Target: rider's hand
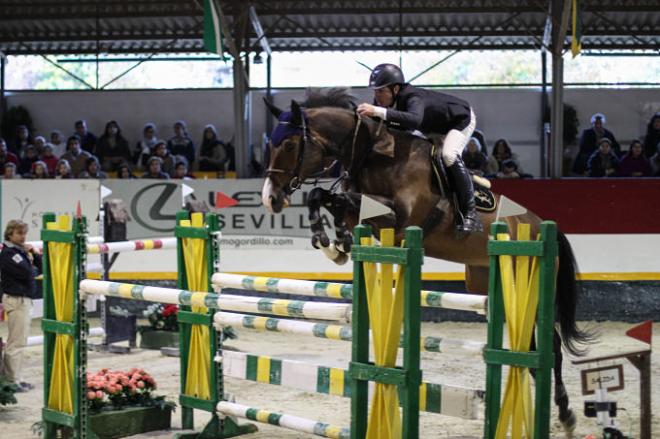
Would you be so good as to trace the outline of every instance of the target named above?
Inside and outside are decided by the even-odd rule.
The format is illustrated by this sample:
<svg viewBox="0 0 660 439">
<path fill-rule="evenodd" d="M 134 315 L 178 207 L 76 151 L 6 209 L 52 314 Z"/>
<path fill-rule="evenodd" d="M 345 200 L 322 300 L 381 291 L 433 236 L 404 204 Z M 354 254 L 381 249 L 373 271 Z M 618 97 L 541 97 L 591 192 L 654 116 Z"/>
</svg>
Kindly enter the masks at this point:
<svg viewBox="0 0 660 439">
<path fill-rule="evenodd" d="M 367 103 L 363 103 L 358 106 L 356 111 L 360 116 L 373 117 L 376 115 L 375 111 L 375 107 L 372 105 Z"/>
</svg>

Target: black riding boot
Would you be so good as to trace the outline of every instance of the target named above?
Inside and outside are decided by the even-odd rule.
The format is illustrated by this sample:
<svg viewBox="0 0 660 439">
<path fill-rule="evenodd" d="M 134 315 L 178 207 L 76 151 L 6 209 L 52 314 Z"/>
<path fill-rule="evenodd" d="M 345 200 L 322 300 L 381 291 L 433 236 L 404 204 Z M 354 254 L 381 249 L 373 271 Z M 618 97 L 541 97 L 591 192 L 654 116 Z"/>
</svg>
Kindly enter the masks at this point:
<svg viewBox="0 0 660 439">
<path fill-rule="evenodd" d="M 450 176 L 455 190 L 462 220 L 457 225 L 458 232 L 464 234 L 482 231 L 483 227 L 480 219 L 475 209 L 474 189 L 472 179 L 470 174 L 461 158 L 457 158 L 455 162 L 452 166 L 447 167 Z"/>
</svg>

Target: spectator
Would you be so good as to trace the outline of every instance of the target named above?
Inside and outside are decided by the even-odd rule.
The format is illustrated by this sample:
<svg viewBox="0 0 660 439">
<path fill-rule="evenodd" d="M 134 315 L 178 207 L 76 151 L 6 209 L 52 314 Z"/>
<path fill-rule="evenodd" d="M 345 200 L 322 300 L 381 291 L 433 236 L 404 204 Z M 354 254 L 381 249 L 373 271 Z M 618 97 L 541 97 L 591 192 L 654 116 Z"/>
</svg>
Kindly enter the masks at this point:
<svg viewBox="0 0 660 439">
<path fill-rule="evenodd" d="M 501 165 L 501 169 L 495 176 L 495 178 L 502 179 L 522 179 L 533 178 L 532 175 L 521 172 L 518 168 L 516 161 L 512 159 L 507 159 L 502 161 Z"/>
<path fill-rule="evenodd" d="M 195 160 L 195 153 L 194 144 L 187 132 L 186 123 L 180 120 L 174 123 L 174 137 L 170 138 L 167 143 L 167 148 L 172 155 L 181 155 L 185 156 L 191 166 L 192 166 Z"/>
<path fill-rule="evenodd" d="M 55 179 L 72 179 L 73 176 L 69 162 L 65 159 L 60 159 L 57 164 L 56 170 Z"/>
<path fill-rule="evenodd" d="M 18 173 L 23 176 L 31 173 L 33 163 L 39 160 L 37 149 L 34 145 L 29 145 L 24 149 L 25 153 L 24 156 L 20 161 L 18 169 Z"/>
<path fill-rule="evenodd" d="M 53 154 L 53 149 L 51 144 L 45 144 L 42 155 L 40 156 L 40 160 L 44 162 L 47 166 L 48 174 L 50 175 L 54 175 L 58 161 L 58 157 Z"/>
<path fill-rule="evenodd" d="M 660 177 L 660 144 L 659 142 L 656 148 L 656 152 L 650 159 L 653 172 L 653 176 L 657 176 Z"/>
<path fill-rule="evenodd" d="M 153 154 L 153 148 L 158 142 L 156 126 L 154 123 L 147 123 L 143 128 L 143 135 L 142 140 L 138 141 L 133 155 L 133 160 L 137 167 L 141 169 L 145 168 L 149 157 Z"/>
<path fill-rule="evenodd" d="M 623 177 L 642 177 L 651 176 L 652 172 L 650 161 L 645 157 L 642 143 L 638 140 L 634 140 L 631 144 L 628 151 L 620 162 L 618 174 Z"/>
<path fill-rule="evenodd" d="M 88 131 L 87 124 L 86 120 L 79 120 L 75 122 L 75 132 L 81 140 L 81 146 L 82 150 L 89 152 L 90 154 L 94 154 L 96 150 L 97 141 L 97 137 L 92 133 Z"/>
<path fill-rule="evenodd" d="M 23 355 L 30 329 L 30 318 L 33 299 L 38 298 L 35 278 L 42 269 L 41 256 L 32 246 L 26 243 L 27 224 L 19 220 L 10 220 L 5 228 L 3 248 L 0 252 L 0 292 L 2 296 L 2 305 L 7 316 L 8 336 L 5 347 L 2 371 L 5 379 L 18 385 L 21 393 L 34 388 L 31 384 L 21 381 Z"/>
<path fill-rule="evenodd" d="M 590 158 L 599 147 L 601 138 L 606 138 L 610 140 L 610 145 L 618 159 L 621 155 L 621 149 L 619 144 L 616 140 L 614 134 L 605 128 L 606 119 L 604 115 L 600 113 L 596 113 L 591 118 L 592 127 L 584 130 L 580 138 L 579 145 L 579 150 L 573 166 L 573 173 L 580 175 L 585 175 L 588 171 L 588 161 Z"/>
<path fill-rule="evenodd" d="M 493 147 L 493 152 L 488 158 L 488 163 L 486 173 L 493 178 L 497 173 L 501 171 L 501 163 L 505 160 L 513 160 L 516 164 L 517 172 L 521 173 L 523 172 L 516 154 L 513 153 L 508 143 L 505 139 L 501 138 L 496 141 Z"/>
<path fill-rule="evenodd" d="M 169 175 L 161 171 L 162 163 L 162 159 L 157 156 L 153 156 L 149 158 L 147 165 L 147 172 L 141 177 L 144 179 L 170 179 Z"/>
<path fill-rule="evenodd" d="M 462 158 L 467 168 L 475 174 L 480 176 L 484 175 L 488 162 L 488 158 L 480 151 L 482 150 L 481 145 L 478 139 L 472 136 L 462 154 Z"/>
<path fill-rule="evenodd" d="M 644 140 L 644 152 L 645 156 L 650 158 L 652 156 L 656 153 L 657 145 L 660 144 L 660 112 L 654 114 L 654 115 L 649 122 Z"/>
<path fill-rule="evenodd" d="M 67 141 L 67 152 L 60 158 L 67 160 L 71 168 L 71 172 L 74 178 L 77 178 L 80 173 L 85 170 L 86 162 L 88 158 L 92 157 L 90 153 L 81 149 L 80 138 L 76 135 L 72 135 Z"/>
<path fill-rule="evenodd" d="M 478 140 L 480 145 L 481 145 L 481 152 L 484 156 L 488 157 L 488 146 L 484 135 L 482 131 L 478 129 L 475 129 L 472 136 Z"/>
<path fill-rule="evenodd" d="M 85 167 L 85 171 L 81 172 L 78 178 L 91 179 L 106 179 L 107 175 L 102 171 L 98 160 L 95 156 L 91 156 L 86 160 Z"/>
<path fill-rule="evenodd" d="M 599 148 L 592 154 L 587 163 L 589 175 L 591 177 L 615 177 L 619 167 L 619 161 L 616 155 L 612 150 L 612 143 L 609 138 L 600 138 Z"/>
<path fill-rule="evenodd" d="M 16 168 L 19 162 L 17 156 L 13 153 L 8 151 L 7 145 L 4 139 L 0 138 L 0 170 L 4 175 L 4 170 L 7 164 L 10 163 L 14 164 Z"/>
<path fill-rule="evenodd" d="M 40 155 L 43 153 L 44 149 L 47 144 L 46 139 L 42 136 L 38 136 L 34 138 L 34 145 L 37 149 L 38 154 Z"/>
<path fill-rule="evenodd" d="M 10 162 L 5 165 L 4 170 L 4 175 L 1 177 L 4 179 L 20 179 L 21 177 L 17 172 L 17 166 L 13 163 Z"/>
<path fill-rule="evenodd" d="M 213 125 L 209 124 L 204 129 L 200 150 L 199 165 L 199 171 L 212 171 L 216 172 L 221 171 L 225 172 L 225 165 L 229 157 L 227 153 L 226 146 L 222 141 L 218 139 L 217 130 Z"/>
<path fill-rule="evenodd" d="M 66 144 L 64 141 L 62 133 L 58 130 L 51 131 L 50 139 L 50 143 L 53 147 L 53 152 L 56 157 L 60 157 L 67 152 Z"/>
<path fill-rule="evenodd" d="M 128 141 L 122 136 L 120 127 L 117 122 L 113 120 L 107 123 L 105 129 L 104 134 L 99 138 L 96 150 L 96 154 L 103 170 L 108 171 L 114 171 L 119 163 L 130 160 L 131 154 Z"/>
<path fill-rule="evenodd" d="M 34 162 L 32 166 L 31 172 L 29 175 L 30 178 L 35 179 L 46 179 L 50 178 L 49 175 L 48 168 L 45 162 L 39 160 Z"/>
<path fill-rule="evenodd" d="M 189 175 L 187 160 L 182 156 L 177 156 L 175 168 L 173 173 L 172 178 L 177 179 L 190 180 L 194 178 L 190 173 Z"/>
<path fill-rule="evenodd" d="M 153 156 L 161 159 L 161 170 L 171 176 L 174 174 L 175 163 L 175 159 L 174 155 L 169 152 L 166 145 L 165 141 L 158 141 L 154 148 Z"/>
<path fill-rule="evenodd" d="M 136 178 L 131 171 L 130 166 L 126 163 L 122 163 L 118 166 L 117 173 L 117 178 L 122 179 L 134 179 Z"/>
<path fill-rule="evenodd" d="M 33 143 L 33 140 L 26 125 L 18 125 L 16 133 L 16 139 L 14 143 L 13 148 L 10 148 L 14 154 L 16 154 L 18 158 L 23 158 L 25 154 L 25 148 Z"/>
</svg>

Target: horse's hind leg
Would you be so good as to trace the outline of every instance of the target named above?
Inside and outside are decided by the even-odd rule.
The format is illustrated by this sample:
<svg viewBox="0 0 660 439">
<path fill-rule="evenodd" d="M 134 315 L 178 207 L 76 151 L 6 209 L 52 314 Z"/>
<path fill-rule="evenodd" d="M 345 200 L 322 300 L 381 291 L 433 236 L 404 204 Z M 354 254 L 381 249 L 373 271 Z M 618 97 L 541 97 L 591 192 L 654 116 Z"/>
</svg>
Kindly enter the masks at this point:
<svg viewBox="0 0 660 439">
<path fill-rule="evenodd" d="M 567 391 L 563 382 L 562 371 L 562 363 L 563 359 L 561 341 L 558 331 L 555 328 L 553 344 L 554 356 L 554 379 L 555 377 L 554 390 L 555 394 L 554 401 L 559 410 L 559 420 L 565 430 L 567 439 L 571 437 L 576 425 L 576 417 L 572 409 L 569 408 L 569 400 Z"/>
</svg>

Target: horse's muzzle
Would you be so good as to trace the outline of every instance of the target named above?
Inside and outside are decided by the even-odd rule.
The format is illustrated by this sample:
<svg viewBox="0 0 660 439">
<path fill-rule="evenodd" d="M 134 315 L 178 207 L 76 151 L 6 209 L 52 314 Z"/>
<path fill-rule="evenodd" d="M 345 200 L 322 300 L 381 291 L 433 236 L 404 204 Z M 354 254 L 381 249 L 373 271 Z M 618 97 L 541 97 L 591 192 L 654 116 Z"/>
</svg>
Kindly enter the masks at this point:
<svg viewBox="0 0 660 439">
<path fill-rule="evenodd" d="M 262 191 L 262 204 L 267 208 L 270 213 L 280 213 L 282 209 L 288 207 L 289 203 L 289 197 L 283 190 L 275 188 L 271 179 L 272 178 L 266 178 Z"/>
</svg>

